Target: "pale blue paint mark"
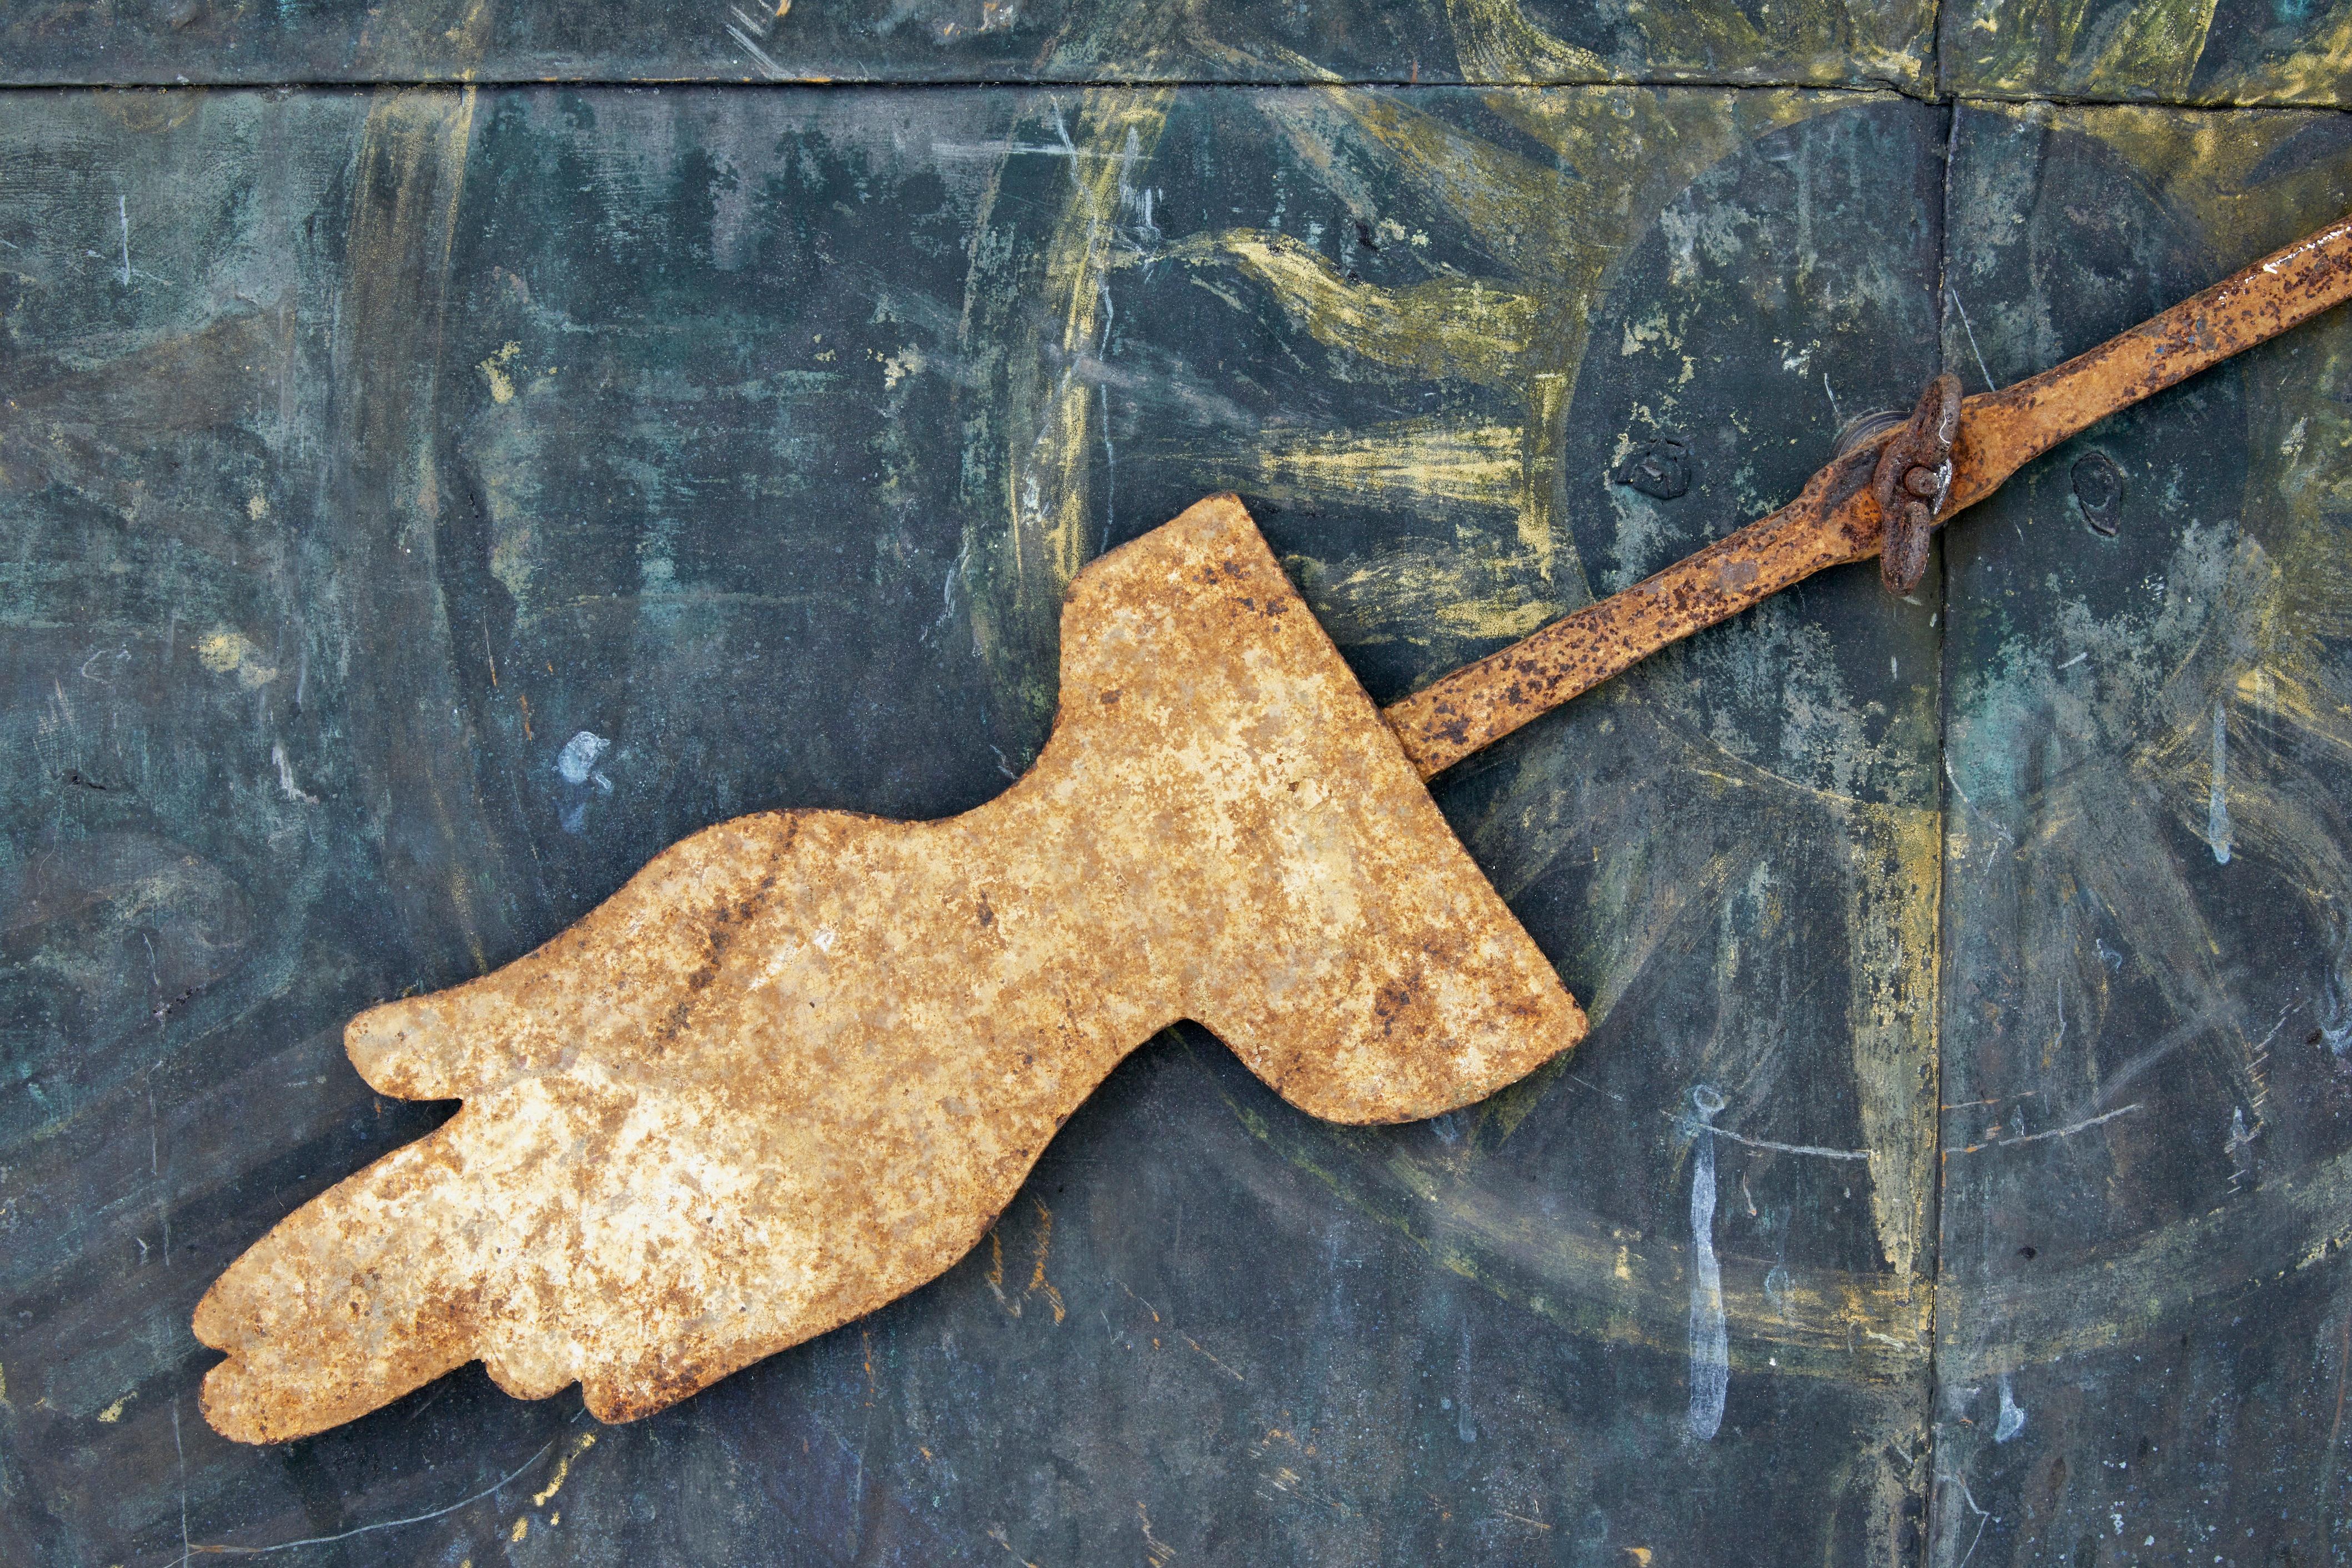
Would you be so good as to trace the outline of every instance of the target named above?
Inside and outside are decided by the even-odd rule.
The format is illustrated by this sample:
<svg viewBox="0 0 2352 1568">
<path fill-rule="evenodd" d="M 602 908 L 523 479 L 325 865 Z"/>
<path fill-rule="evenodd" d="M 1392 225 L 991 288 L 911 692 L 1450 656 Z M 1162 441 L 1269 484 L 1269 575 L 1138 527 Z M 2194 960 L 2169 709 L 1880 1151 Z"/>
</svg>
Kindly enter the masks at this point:
<svg viewBox="0 0 2352 1568">
<path fill-rule="evenodd" d="M 1465 1444 L 1476 1442 L 1477 1431 L 1471 1411 L 1470 1391 L 1473 1375 L 1470 1332 L 1466 1322 L 1461 1329 L 1459 1355 L 1457 1363 L 1457 1382 L 1459 1399 L 1455 1406 L 1457 1437 Z"/>
<path fill-rule="evenodd" d="M 2000 1380 L 1999 1410 L 1994 1433 L 1995 1443 L 2005 1444 L 2016 1437 L 2027 1426 L 2027 1412 L 2016 1403 L 2010 1378 L 2005 1375 Z"/>
<path fill-rule="evenodd" d="M 2213 711 L 2210 755 L 2210 774 L 2207 839 L 2218 864 L 2228 865 L 2231 857 L 2231 826 L 2226 800 L 2227 744 L 2223 706 L 2217 702 Z"/>
<path fill-rule="evenodd" d="M 614 790 L 614 784 L 595 765 L 611 747 L 612 741 L 586 730 L 580 730 L 568 740 L 556 758 L 556 770 L 566 784 L 576 788 L 593 786 L 598 794 L 610 795 Z M 572 801 L 563 811 L 561 820 L 564 831 L 576 834 L 584 831 L 586 810 L 593 796 L 583 796 Z"/>
<path fill-rule="evenodd" d="M 584 729 L 574 734 L 566 743 L 559 754 L 556 764 L 558 771 L 567 783 L 580 786 L 588 783 L 593 775 L 596 762 L 611 746 L 610 741 Z"/>
</svg>

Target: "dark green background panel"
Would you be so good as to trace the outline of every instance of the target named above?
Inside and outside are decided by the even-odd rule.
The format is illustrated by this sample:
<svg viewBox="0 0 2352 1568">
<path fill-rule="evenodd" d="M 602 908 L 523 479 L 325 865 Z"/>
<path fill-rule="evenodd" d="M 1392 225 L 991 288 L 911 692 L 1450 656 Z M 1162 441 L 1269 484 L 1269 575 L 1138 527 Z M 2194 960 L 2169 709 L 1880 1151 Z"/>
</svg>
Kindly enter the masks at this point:
<svg viewBox="0 0 2352 1568">
<path fill-rule="evenodd" d="M 1213 488 L 1236 485 L 1374 690 L 1393 694 L 1743 519 L 1827 450 L 1840 404 L 1898 402 L 1932 365 L 1875 351 L 1877 322 L 1932 342 L 1945 112 L 1903 98 L 1712 90 L 889 92 L 544 89 L 37 96 L 4 99 L 7 752 L 5 1529 L 41 1564 L 172 1559 L 186 1539 L 346 1562 L 1528 1561 L 1686 1560 L 1743 1539 L 1758 1561 L 1886 1560 L 1924 1540 L 1933 1115 L 1934 615 L 1849 572 L 1726 631 L 1464 770 L 1440 798 L 1601 1023 L 1578 1058 L 1476 1109 L 1398 1130 L 1336 1130 L 1290 1111 L 1197 1030 L 1152 1042 L 1076 1118 L 987 1243 L 933 1288 L 626 1429 L 583 1424 L 574 1396 L 520 1405 L 468 1370 L 339 1431 L 267 1451 L 227 1445 L 200 1421 L 189 1311 L 209 1278 L 291 1207 L 444 1113 L 372 1097 L 341 1058 L 340 1027 L 369 1001 L 472 976 L 552 936 L 677 836 L 745 810 L 806 804 L 929 816 L 988 799 L 1040 746 L 1055 695 L 1054 611 L 1069 571 Z M 1727 1385 L 1693 1377 L 1698 1173 L 1718 1185 Z M 1664 424 L 1690 438 L 1696 482 L 1670 504 L 1612 483 L 1621 447 Z M 1874 204 L 1892 176 L 1916 215 L 1890 227 Z"/>
<path fill-rule="evenodd" d="M 1596 1021 L 1577 1055 L 1476 1107 L 1410 1128 L 1341 1130 L 1295 1113 L 1190 1026 L 1150 1043 L 1072 1121 L 987 1242 L 933 1287 L 639 1424 L 601 1429 L 566 1396 L 522 1405 L 469 1369 L 345 1428 L 267 1451 L 227 1445 L 201 1422 L 189 1310 L 212 1276 L 287 1210 L 446 1113 L 369 1095 L 341 1055 L 341 1024 L 371 1001 L 474 976 L 555 934 L 680 834 L 772 805 L 939 815 L 990 798 L 1034 756 L 1054 709 L 1056 606 L 1071 573 L 1211 489 L 1236 488 L 1370 691 L 1392 697 L 1785 500 L 1853 417 L 1906 404 L 1941 361 L 1974 390 L 2050 364 L 2345 209 L 2338 116 L 1936 105 L 1886 92 L 1766 89 L 1059 87 L 27 91 L 0 103 L 0 1562 L 160 1564 L 223 1543 L 302 1563 L 1938 1563 L 2328 1561 L 2343 1556 L 2349 1000 L 2344 328 L 2323 322 L 2068 444 L 1954 529 L 1919 592 L 1890 600 L 1867 568 L 1828 574 L 1659 658 L 1455 770 L 1437 798 Z M 760 38 L 823 43 L 787 67 L 845 75 L 1586 79 L 1616 72 L 1920 86 L 1924 16 L 1514 6 L 1160 14 L 820 12 L 807 0 Z M 527 11 L 376 11 L 31 9 L 2 22 L 32 78 L 688 71 L 751 69 L 719 14 Z M 1692 1201 L 1711 1181 L 1727 1351 L 1713 1399 Z M 1616 483 L 1624 458 L 1671 440 L 1691 465 L 1679 497 Z"/>
</svg>

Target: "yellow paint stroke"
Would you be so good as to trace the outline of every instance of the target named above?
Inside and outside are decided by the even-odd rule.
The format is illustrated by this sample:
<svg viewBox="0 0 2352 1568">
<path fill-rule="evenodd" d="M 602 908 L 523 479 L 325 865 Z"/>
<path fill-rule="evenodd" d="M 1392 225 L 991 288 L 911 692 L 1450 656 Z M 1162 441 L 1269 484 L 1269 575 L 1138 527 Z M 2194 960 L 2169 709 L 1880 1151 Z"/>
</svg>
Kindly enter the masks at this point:
<svg viewBox="0 0 2352 1568">
<path fill-rule="evenodd" d="M 1136 1509 L 1145 1546 L 1145 1556 L 1151 1568 L 1167 1568 L 1177 1557 L 1176 1552 L 1155 1534 L 1143 1502 L 1138 1499 Z"/>
<path fill-rule="evenodd" d="M 1384 164 L 1402 184 L 1454 214 L 1463 235 L 1495 256 L 1512 276 L 1508 279 L 1435 280 L 1382 297 L 1352 294 L 1314 310 L 1316 291 L 1328 289 L 1292 262 L 1266 276 L 1303 293 L 1301 308 L 1352 349 L 1376 359 L 1409 349 L 1424 359 L 1459 358 L 1459 368 L 1516 384 L 1528 403 L 1517 497 L 1519 546 L 1546 578 L 1560 570 L 1573 603 L 1590 596 L 1572 542 L 1552 516 L 1556 453 L 1588 327 L 1584 318 L 1596 288 L 1578 292 L 1570 277 L 1591 282 L 1617 248 L 1606 237 L 1622 226 L 1622 214 L 1585 212 L 1583 178 L 1566 164 L 1548 169 L 1378 92 L 1338 89 L 1272 98 L 1259 106 L 1299 158 L 1361 207 L 1371 200 L 1352 171 L 1368 162 Z"/>
<path fill-rule="evenodd" d="M 2215 6 L 2212 0 L 2138 0 L 2121 11 L 2079 0 L 2040 0 L 2003 16 L 1981 1 L 1971 8 L 1982 14 L 1965 35 L 1974 54 L 1969 73 L 1988 87 L 2046 93 L 2104 83 L 2116 91 L 2179 98 L 2206 44 Z M 2178 74 L 2174 58 L 2147 57 L 2158 47 L 2182 55 Z M 2137 73 L 2118 79 L 2112 73 L 2137 61 Z"/>
<path fill-rule="evenodd" d="M 1564 443 L 1571 371 L 1533 371 L 1527 385 L 1527 419 L 1523 431 L 1515 511 L 1520 547 L 1532 553 L 1544 578 L 1554 576 L 1556 557 L 1564 556 L 1570 570 L 1563 574 L 1564 610 L 1589 602 L 1591 596 L 1574 547 L 1564 530 L 1556 530 L 1553 513 L 1560 448 Z"/>
<path fill-rule="evenodd" d="M 1537 287 L 1546 280 L 1593 280 L 1618 255 L 1613 234 L 1623 223 L 1595 224 L 1588 203 L 1588 180 L 1580 170 L 1534 161 L 1408 104 L 1393 94 L 1351 89 L 1330 89 L 1300 96 L 1325 117 L 1340 116 L 1353 142 L 1387 159 L 1391 175 L 1454 214 L 1464 237 L 1498 260 L 1523 287 Z"/>
<path fill-rule="evenodd" d="M 1032 1200 L 1040 1218 L 1040 1227 L 1034 1248 L 1034 1268 L 1027 1288 L 1028 1291 L 1042 1291 L 1048 1298 L 1056 1325 L 1064 1322 L 1066 1313 L 1059 1291 L 1047 1280 L 1046 1270 L 1054 1221 L 1052 1212 L 1039 1200 L 1033 1197 Z"/>
<path fill-rule="evenodd" d="M 2130 89 L 2169 99 L 2187 96 L 2209 37 L 2218 0 L 2137 0 L 2124 15 L 2090 67 L 2092 79 L 2126 85 Z M 2070 27 L 2066 52 L 2071 56 L 2080 33 Z"/>
<path fill-rule="evenodd" d="M 265 663 L 261 649 L 241 632 L 232 629 L 212 633 L 200 640 L 195 646 L 197 657 L 206 670 L 216 674 L 234 674 L 245 689 L 256 689 L 278 678 L 278 668 Z"/>
<path fill-rule="evenodd" d="M 509 369 L 520 351 L 520 342 L 509 340 L 495 352 L 478 362 L 476 369 L 486 380 L 495 403 L 501 404 L 510 402 L 516 395 L 516 389 Z"/>
<path fill-rule="evenodd" d="M 1633 1559 L 1637 1568 L 1648 1568 L 1654 1554 L 1652 1549 L 1643 1546 L 1630 1546 L 1620 1549 L 1623 1553 Z"/>
<path fill-rule="evenodd" d="M 1270 291 L 1291 321 L 1325 344 L 1433 379 L 1462 379 L 1487 386 L 1516 387 L 1526 374 L 1523 362 L 1536 336 L 1537 297 L 1509 285 L 1481 279 L 1441 277 L 1397 290 L 1349 280 L 1312 248 L 1285 235 L 1247 228 L 1187 236 L 1156 256 L 1198 265 L 1227 259 Z"/>
<path fill-rule="evenodd" d="M 1599 83 L 1622 79 L 1623 75 L 1594 52 L 1565 43 L 1528 19 L 1516 0 L 1446 0 L 1445 9 L 1464 73 L 1470 80 L 1544 83 Z"/>
<path fill-rule="evenodd" d="M 1003 1548 L 1025 1568 L 1039 1568 L 1039 1564 L 1021 1557 L 1019 1552 L 1013 1549 L 1003 1526 L 992 1524 L 985 1532 L 988 1538 Z"/>
<path fill-rule="evenodd" d="M 1434 416 L 1384 424 L 1370 424 L 1336 431 L 1265 430 L 1255 451 L 1246 455 L 1257 491 L 1285 502 L 1320 503 L 1328 509 L 1345 510 L 1351 500 L 1413 506 L 1427 503 L 1515 507 L 1519 497 L 1522 433 L 1517 426 L 1473 423 Z"/>
<path fill-rule="evenodd" d="M 2341 1270 L 2352 1244 L 2352 1154 L 2340 1154 L 2241 1194 L 2229 1204 L 2131 1241 L 2095 1249 L 2053 1270 L 1984 1279 L 1965 1288 L 1947 1283 L 1937 1327 L 1947 1382 L 1985 1379 L 2097 1350 L 2170 1338 L 2240 1313 L 2254 1321 L 2266 1310 L 2260 1292 L 2315 1268 Z M 2267 1260 L 2249 1270 L 2247 1259 Z"/>
<path fill-rule="evenodd" d="M 1462 653 L 1460 641 L 1511 641 L 1525 635 L 1570 607 L 1538 577 L 1531 562 L 1479 547 L 1475 540 L 1462 548 L 1416 541 L 1363 559 L 1327 564 L 1306 557 L 1290 557 L 1284 562 L 1325 627 L 1344 648 L 1403 643 L 1441 648 L 1448 660 Z"/>
<path fill-rule="evenodd" d="M 1247 1380 L 1243 1375 L 1210 1352 L 1191 1335 L 1180 1331 L 1178 1337 L 1182 1338 L 1188 1346 L 1219 1370 L 1234 1379 L 1238 1384 L 1246 1385 Z M 1159 1341 L 1155 1339 L 1153 1343 L 1157 1347 Z"/>
<path fill-rule="evenodd" d="M 1134 180 L 1143 176 L 1174 98 L 1169 89 L 1096 89 L 1084 94 L 1073 117 L 1056 99 L 1045 110 L 1050 124 L 1024 120 L 1016 133 L 1066 146 L 1067 195 L 1037 258 L 1014 246 L 992 249 L 976 242 L 961 340 L 988 354 L 1003 350 L 975 331 L 975 315 L 1018 341 L 986 423 L 985 452 L 966 451 L 966 468 L 993 490 L 975 492 L 956 581 L 967 592 L 975 651 L 1009 674 L 1008 693 L 1041 725 L 1052 713 L 1051 655 L 1064 591 L 1101 539 L 1088 484 L 1097 385 L 1084 369 L 1098 361 L 1106 321 L 1105 278 L 1137 245 L 1129 214 Z M 990 212 L 1003 182 L 1001 169 L 991 178 Z M 984 213 L 975 233 L 990 234 Z"/>
<path fill-rule="evenodd" d="M 998 1228 L 992 1225 L 989 1232 L 990 1263 L 982 1277 L 996 1300 L 1014 1317 L 1020 1316 L 1020 1303 L 1007 1297 L 1003 1290 L 1004 1260 L 1002 1236 Z"/>
<path fill-rule="evenodd" d="M 384 337 L 391 323 L 412 323 L 420 341 L 437 344 L 446 311 L 450 259 L 465 183 L 476 108 L 476 89 L 457 90 L 418 89 L 385 91 L 376 98 L 361 135 L 354 164 L 373 197 L 354 204 L 345 245 L 349 277 L 341 318 L 347 323 L 375 324 L 371 337 Z M 433 440 L 416 440 L 410 399 L 362 395 L 343 438 L 376 451 L 415 450 L 408 493 L 391 497 L 391 515 L 428 549 L 440 497 Z M 491 967 L 470 885 L 454 871 L 447 885 L 462 938 L 480 972 Z M 443 842 L 459 843 L 451 796 L 471 782 L 439 769 L 425 769 L 426 790 Z M 487 10 L 478 3 L 467 14 L 461 47 L 478 48 Z M 402 366 L 374 366 L 369 374 L 395 377 L 408 373 Z"/>
<path fill-rule="evenodd" d="M 361 37 L 360 52 L 353 64 L 356 79 L 365 80 L 415 74 L 420 57 L 435 62 L 432 74 L 441 78 L 470 83 L 479 77 L 479 62 L 489 36 L 490 0 L 439 0 L 436 3 L 397 7 L 375 6 Z"/>
<path fill-rule="evenodd" d="M 2258 54 L 2251 63 L 2221 73 L 2200 91 L 2209 101 L 2240 103 L 2255 101 L 2305 103 L 2334 109 L 2342 103 L 2345 61 L 2352 57 L 2352 14 L 2342 12 L 2318 29 L 2305 32 L 2301 46 L 2283 58 Z"/>
<path fill-rule="evenodd" d="M 1291 81 L 1327 84 L 1345 80 L 1345 74 L 1263 35 L 1240 40 L 1216 37 L 1195 23 L 1187 28 L 1186 49 L 1203 61 L 1213 63 L 1229 78 L 1279 78 Z"/>
<path fill-rule="evenodd" d="M 2352 49 L 2352 14 L 2331 5 L 2332 16 L 2305 21 L 2291 52 L 2255 51 L 2244 63 L 2222 63 L 2200 78 L 2219 7 L 2212 0 L 2139 0 L 2121 12 L 2075 0 L 2045 0 L 2022 11 L 2008 12 L 1979 0 L 1974 19 L 1962 34 L 1971 55 L 1963 67 L 1974 81 L 1995 91 L 2145 96 L 2162 100 L 2232 104 L 2306 104 L 2333 108 L 2340 101 L 2345 60 Z"/>
<path fill-rule="evenodd" d="M 1662 91 L 1647 89 L 1601 89 L 1578 93 L 1489 92 L 1481 99 L 1490 111 L 1553 152 L 1575 175 L 1562 183 L 1562 211 L 1551 223 L 1583 235 L 1588 243 L 1562 259 L 1561 284 L 1575 292 L 1580 306 L 1599 303 L 1617 254 L 1638 241 L 1660 212 L 1701 174 L 1773 131 L 1854 106 L 1856 96 L 1790 90 Z"/>
<path fill-rule="evenodd" d="M 120 1421 L 127 1405 L 133 1396 L 132 1393 L 126 1393 L 97 1414 L 96 1419 L 102 1424 L 113 1424 Z"/>
<path fill-rule="evenodd" d="M 125 130 L 143 135 L 171 131 L 187 123 L 205 107 L 208 95 L 202 90 L 159 91 L 151 89 L 100 89 L 87 92 L 86 99 Z"/>
<path fill-rule="evenodd" d="M 1045 252 L 1043 305 L 1058 328 L 1056 365 L 1037 367 L 1025 400 L 1028 421 L 1018 421 L 1007 479 L 1016 571 L 1037 580 L 1056 611 L 1063 590 L 1088 558 L 1087 473 L 1093 386 L 1076 373 L 1078 360 L 1098 351 L 1104 281 L 1118 255 L 1124 186 L 1150 155 L 1173 98 L 1168 91 L 1105 90 L 1087 95 L 1073 139 L 1081 153 L 1070 159 L 1073 192 Z"/>
<path fill-rule="evenodd" d="M 1832 813 L 1846 841 L 1846 933 L 1850 989 L 1848 1029 L 1863 1146 L 1869 1152 L 1871 1209 L 1882 1252 L 1897 1279 L 1909 1281 L 1918 1266 L 1932 1210 L 1939 1097 L 1938 1028 L 1939 918 L 1943 846 L 1941 812 L 1854 801 Z"/>
<path fill-rule="evenodd" d="M 573 1460 L 593 1447 L 599 1438 L 594 1432 L 581 1434 L 568 1453 L 561 1458 L 547 1486 L 532 1496 L 532 1506 L 541 1509 L 559 1492 L 565 1482 Z"/>
<path fill-rule="evenodd" d="M 1360 168 L 1379 163 L 1402 186 L 1452 213 L 1463 235 L 1497 258 L 1507 278 L 1442 278 L 1393 291 L 1348 283 L 1305 247 L 1248 230 L 1179 241 L 1180 256 L 1225 255 L 1275 294 L 1286 313 L 1321 340 L 1403 371 L 1516 388 L 1526 402 L 1515 498 L 1519 546 L 1572 609 L 1591 596 L 1571 538 L 1555 517 L 1560 445 L 1593 307 L 1605 293 L 1610 269 L 1660 210 L 1694 177 L 1764 130 L 1824 110 L 1822 95 L 1601 89 L 1567 94 L 1488 93 L 1486 106 L 1558 152 L 1550 166 L 1520 156 L 1387 94 L 1339 89 L 1274 99 L 1259 107 L 1301 161 L 1369 220 L 1373 198 Z"/>
<path fill-rule="evenodd" d="M 529 1531 L 530 1520 L 528 1514 L 517 1518 L 509 1532 L 509 1542 L 520 1543 L 525 1540 Z"/>
<path fill-rule="evenodd" d="M 1839 80 L 1863 74 L 1918 88 L 1927 82 L 1925 51 L 1932 31 L 1923 19 L 1933 14 L 1906 6 L 1851 7 L 1786 0 L 1754 18 L 1734 0 L 1679 0 L 1673 6 L 1629 7 L 1625 15 L 1640 38 L 1628 62 L 1619 66 L 1557 38 L 1529 19 L 1516 0 L 1447 0 L 1446 9 L 1464 70 L 1472 79 L 1534 83 L 1591 83 L 1633 78 L 1667 79 L 1680 72 L 1766 67 L 1774 77 Z"/>
</svg>

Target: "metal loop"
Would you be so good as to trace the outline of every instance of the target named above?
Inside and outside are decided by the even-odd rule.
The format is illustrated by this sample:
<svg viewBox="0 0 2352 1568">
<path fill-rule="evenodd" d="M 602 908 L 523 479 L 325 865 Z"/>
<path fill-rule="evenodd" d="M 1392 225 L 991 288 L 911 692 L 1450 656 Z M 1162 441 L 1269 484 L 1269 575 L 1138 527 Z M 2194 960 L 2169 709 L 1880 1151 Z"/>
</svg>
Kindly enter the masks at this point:
<svg viewBox="0 0 2352 1568">
<path fill-rule="evenodd" d="M 1881 581 L 1895 594 L 1909 594 L 1925 574 L 1933 525 L 1948 498 L 1953 475 L 1951 448 L 1959 426 L 1961 391 L 1958 378 L 1947 372 L 1935 378 L 1924 390 L 1906 424 L 1885 446 L 1874 472 L 1871 488 L 1882 512 Z"/>
</svg>

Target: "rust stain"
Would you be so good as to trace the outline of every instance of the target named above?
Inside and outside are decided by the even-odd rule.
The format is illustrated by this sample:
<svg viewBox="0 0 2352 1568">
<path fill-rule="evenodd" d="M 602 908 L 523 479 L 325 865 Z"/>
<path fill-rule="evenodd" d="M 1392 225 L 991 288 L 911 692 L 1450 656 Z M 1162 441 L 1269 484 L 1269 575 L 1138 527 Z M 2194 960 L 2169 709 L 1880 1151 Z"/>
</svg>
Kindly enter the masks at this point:
<svg viewBox="0 0 2352 1568">
<path fill-rule="evenodd" d="M 857 1317 L 936 1276 L 980 1241 L 1063 1121 L 1129 1050 L 1179 1018 L 1207 1025 L 1285 1097 L 1311 1114 L 1356 1124 L 1418 1119 L 1478 1100 L 1577 1042 L 1585 1018 L 1447 826 L 1405 755 L 1234 499 L 1217 497 L 1085 570 L 1064 608 L 1061 716 L 1038 763 L 1003 796 L 954 820 L 912 824 L 815 810 L 751 816 L 705 830 L 665 852 L 596 912 L 537 952 L 473 983 L 362 1013 L 346 1034 L 354 1066 L 384 1094 L 466 1100 L 457 1117 L 300 1208 L 228 1269 L 197 1308 L 197 1335 L 230 1356 L 206 1377 L 205 1413 L 232 1438 L 279 1441 L 345 1422 L 473 1358 L 513 1394 L 542 1397 L 577 1380 L 600 1419 L 647 1415 L 761 1357 Z"/>
</svg>

